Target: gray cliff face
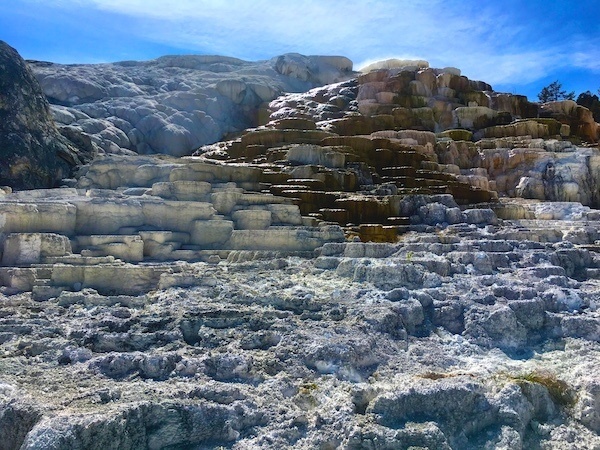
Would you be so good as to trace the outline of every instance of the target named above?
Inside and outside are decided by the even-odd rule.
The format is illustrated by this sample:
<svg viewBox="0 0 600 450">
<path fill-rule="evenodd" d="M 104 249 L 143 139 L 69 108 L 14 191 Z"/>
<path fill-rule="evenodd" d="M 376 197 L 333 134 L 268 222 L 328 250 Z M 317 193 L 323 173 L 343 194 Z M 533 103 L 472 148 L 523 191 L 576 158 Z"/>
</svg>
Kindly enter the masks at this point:
<svg viewBox="0 0 600 450">
<path fill-rule="evenodd" d="M 310 56 L 286 54 L 268 61 L 250 62 L 228 57 L 196 55 L 180 56 L 166 56 L 146 62 L 127 61 L 110 64 L 80 65 L 65 65 L 37 62 L 29 63 L 51 104 L 55 119 L 70 137 L 77 133 L 91 136 L 93 147 L 102 152 L 117 154 L 129 154 L 133 152 L 141 154 L 162 153 L 180 156 L 188 154 L 200 146 L 218 141 L 226 134 L 238 132 L 258 123 L 260 106 L 285 92 L 302 92 L 314 87 L 347 79 L 353 76 L 351 61 L 344 57 Z"/>
<path fill-rule="evenodd" d="M 0 40 L 0 184 L 20 189 L 26 188 L 51 187 L 58 181 L 69 174 L 72 165 L 81 163 L 78 153 L 59 133 L 54 124 L 48 103 L 39 85 L 31 71 L 15 49 Z"/>
</svg>

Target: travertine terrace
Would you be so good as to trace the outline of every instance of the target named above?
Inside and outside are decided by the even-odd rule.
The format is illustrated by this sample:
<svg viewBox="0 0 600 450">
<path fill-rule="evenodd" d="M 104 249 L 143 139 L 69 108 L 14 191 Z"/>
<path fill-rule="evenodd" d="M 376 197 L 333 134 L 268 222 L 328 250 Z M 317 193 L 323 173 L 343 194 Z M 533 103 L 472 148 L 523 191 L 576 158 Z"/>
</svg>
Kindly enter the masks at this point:
<svg viewBox="0 0 600 450">
<path fill-rule="evenodd" d="M 538 105 L 524 97 L 494 92 L 488 84 L 468 79 L 455 68 L 433 69 L 424 61 L 386 62 L 357 77 L 345 59 L 288 55 L 271 61 L 280 83 L 285 75 L 316 86 L 319 73 L 340 82 L 273 99 L 251 81 L 216 80 L 210 88 L 228 98 L 227 109 L 255 108 L 250 130 L 224 119 L 232 134 L 220 142 L 178 139 L 196 133 L 198 122 L 185 133 L 175 126 L 156 134 L 135 132 L 105 108 L 128 103 L 157 123 L 175 124 L 179 116 L 172 103 L 161 113 L 160 102 L 189 95 L 156 92 L 136 93 L 132 78 L 125 100 L 111 97 L 123 92 L 105 80 L 120 66 L 100 67 L 88 97 L 68 96 L 52 108 L 62 132 L 100 154 L 54 188 L 13 192 L 5 187 L 0 198 L 0 449 L 150 449 L 566 449 L 600 448 L 600 212 L 598 127 L 587 110 L 569 101 Z M 67 68 L 37 63 L 33 66 L 47 94 L 61 95 L 83 89 L 78 80 L 95 67 Z M 202 71 L 228 70 L 240 77 L 247 64 L 226 59 L 171 58 L 146 65 L 201 65 Z M 177 67 L 179 89 L 194 69 Z M 154 153 L 175 143 L 170 156 Z M 123 63 L 133 74 L 144 64 Z M 315 60 L 332 70 L 318 72 Z"/>
</svg>

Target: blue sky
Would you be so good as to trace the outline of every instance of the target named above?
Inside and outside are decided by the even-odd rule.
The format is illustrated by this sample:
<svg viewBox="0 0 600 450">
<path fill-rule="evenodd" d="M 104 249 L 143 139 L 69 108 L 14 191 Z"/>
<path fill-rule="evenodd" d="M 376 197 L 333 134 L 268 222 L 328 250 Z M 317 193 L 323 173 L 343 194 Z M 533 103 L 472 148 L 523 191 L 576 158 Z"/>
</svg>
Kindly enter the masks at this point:
<svg viewBox="0 0 600 450">
<path fill-rule="evenodd" d="M 151 59 L 166 54 L 212 54 L 232 56 L 248 60 L 267 59 L 286 52 L 348 56 L 358 68 L 368 62 L 388 58 L 425 59 L 434 67 L 454 66 L 460 68 L 465 76 L 489 82 L 496 90 L 527 95 L 533 100 L 542 87 L 558 79 L 565 89 L 579 93 L 588 89 L 595 93 L 600 87 L 600 5 L 597 0 L 560 1 L 543 0 L 361 0 L 262 0 L 5 0 L 0 3 L 0 37 L 18 50 L 24 58 L 66 63 L 85 63 Z"/>
</svg>

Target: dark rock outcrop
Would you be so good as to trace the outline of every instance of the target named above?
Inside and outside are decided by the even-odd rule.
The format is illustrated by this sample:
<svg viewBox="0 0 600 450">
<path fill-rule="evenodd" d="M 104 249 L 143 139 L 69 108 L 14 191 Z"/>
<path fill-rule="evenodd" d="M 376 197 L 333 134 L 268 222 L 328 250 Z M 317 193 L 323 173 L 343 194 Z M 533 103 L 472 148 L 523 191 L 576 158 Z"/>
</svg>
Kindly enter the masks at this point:
<svg viewBox="0 0 600 450">
<path fill-rule="evenodd" d="M 49 105 L 36 79 L 17 51 L 4 42 L 0 40 L 0 184 L 7 185 L 17 189 L 23 189 L 54 186 L 56 182 L 68 175 L 72 165 L 82 163 L 79 153 L 57 130 L 51 115 Z"/>
</svg>

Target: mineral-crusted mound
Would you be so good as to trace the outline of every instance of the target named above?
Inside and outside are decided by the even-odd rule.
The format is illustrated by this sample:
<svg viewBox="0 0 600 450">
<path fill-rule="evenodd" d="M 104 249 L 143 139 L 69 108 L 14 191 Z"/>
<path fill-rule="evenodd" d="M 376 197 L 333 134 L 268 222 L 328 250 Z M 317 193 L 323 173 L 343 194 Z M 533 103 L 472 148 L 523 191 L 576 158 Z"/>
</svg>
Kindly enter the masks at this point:
<svg viewBox="0 0 600 450">
<path fill-rule="evenodd" d="M 271 102 L 263 125 L 245 131 L 234 139 L 202 147 L 196 156 L 106 155 L 84 166 L 59 188 L 2 194 L 0 206 L 0 449 L 51 450 L 298 449 L 557 449 L 600 448 L 600 214 L 597 207 L 597 149 L 577 146 L 579 135 L 568 103 L 540 107 L 518 96 L 495 95 L 487 84 L 462 78 L 458 69 L 430 69 L 425 62 L 387 61 L 384 69 L 298 94 L 285 95 Z M 271 61 L 280 72 L 307 81 L 315 79 L 304 58 L 293 55 Z M 207 58 L 202 64 L 227 65 L 236 60 Z M 222 88 L 234 97 L 242 85 L 230 82 Z M 343 59 L 325 60 L 338 69 L 349 68 Z M 538 109 L 559 112 L 551 117 L 536 118 Z M 175 58 L 177 66 L 195 65 L 194 60 Z"/>
<path fill-rule="evenodd" d="M 554 201 L 574 201 L 593 206 L 600 206 L 600 195 L 595 187 L 600 179 L 598 149 L 579 145 L 599 141 L 600 128 L 588 109 L 569 101 L 537 105 L 523 96 L 495 92 L 488 83 L 467 79 L 457 68 L 432 69 L 426 61 L 385 60 L 353 79 L 352 63 L 345 58 L 288 54 L 266 61 L 253 63 L 225 57 L 209 56 L 170 56 L 151 61 L 90 65 L 64 65 L 34 62 L 30 64 L 52 104 L 52 110 L 63 134 L 85 151 L 114 154 L 165 153 L 178 156 L 187 155 L 199 147 L 261 123 L 280 131 L 251 133 L 229 150 L 233 159 L 244 153 L 248 162 L 266 156 L 269 161 L 291 144 L 316 144 L 326 149 L 292 150 L 290 162 L 300 153 L 335 172 L 363 162 L 376 169 L 377 176 L 403 188 L 425 187 L 406 179 L 424 180 L 428 190 L 473 199 L 487 189 L 503 195 Z M 408 158 L 390 158 L 384 150 L 398 151 L 400 145 L 425 145 L 427 160 L 444 167 L 418 164 Z M 347 153 L 351 146 L 353 155 L 335 161 L 315 160 L 315 153 L 333 155 Z M 349 185 L 358 186 L 352 174 L 341 179 L 338 173 L 335 183 L 347 190 Z M 373 177 L 361 166 L 363 185 Z M 345 83 L 330 84 L 302 94 L 311 87 L 348 79 Z M 346 209 L 323 203 L 319 209 Z M 280 97 L 264 107 L 282 92 L 301 92 Z M 344 137 L 325 140 L 326 132 Z M 410 177 L 410 166 L 419 171 L 418 177 Z M 394 138 L 394 145 L 381 140 Z"/>
<path fill-rule="evenodd" d="M 578 203 L 555 203 L 507 199 L 481 205 L 459 205 L 451 194 L 397 193 L 381 190 L 411 220 L 395 227 L 390 244 L 345 240 L 341 228 L 315 216 L 302 216 L 303 202 L 261 191 L 273 172 L 252 163 L 216 162 L 200 157 L 111 156 L 98 159 L 79 170 L 74 187 L 5 194 L 0 201 L 2 249 L 0 276 L 0 427 L 6 449 L 115 449 L 230 448 L 234 449 L 339 448 L 346 449 L 419 447 L 449 449 L 507 448 L 567 448 L 574 435 L 584 448 L 598 447 L 598 385 L 600 270 L 600 213 Z M 296 169 L 338 167 L 338 157 L 311 148 L 286 154 Z M 318 182 L 306 177 L 304 186 Z"/>
<path fill-rule="evenodd" d="M 81 153 L 63 137 L 56 128 L 51 114 L 49 105 L 36 79 L 25 62 L 15 50 L 4 42 L 0 42 L 0 185 L 7 185 L 16 189 L 51 187 L 63 178 L 69 177 L 72 166 L 83 163 Z"/>
<path fill-rule="evenodd" d="M 553 201 L 573 201 L 596 207 L 600 207 L 600 152 L 597 146 L 582 145 L 582 141 L 598 142 L 600 124 L 595 123 L 588 110 L 570 101 L 541 104 L 530 103 L 525 96 L 497 93 L 486 83 L 467 79 L 455 68 L 431 69 L 422 61 L 397 61 L 385 65 L 402 65 L 388 69 L 381 69 L 363 74 L 354 80 L 314 89 L 308 92 L 283 96 L 270 103 L 270 121 L 261 128 L 247 133 L 227 146 L 207 147 L 201 150 L 221 159 L 244 157 L 249 161 L 261 162 L 265 155 L 268 162 L 287 153 L 287 159 L 296 162 L 299 150 L 289 148 L 295 143 L 320 145 L 304 152 L 304 162 L 311 158 L 315 164 L 326 165 L 329 172 L 354 171 L 359 184 L 366 185 L 376 180 L 392 183 L 399 189 L 425 188 L 437 193 L 452 193 L 458 201 L 484 201 L 486 191 L 496 191 L 499 195 Z M 421 161 L 409 158 L 410 151 L 419 153 Z M 309 178 L 325 178 L 323 169 Z M 347 178 L 344 190 L 350 190 L 351 181 Z M 324 164 L 324 157 L 326 153 L 331 160 Z M 357 167 L 356 162 L 367 163 Z"/>
<path fill-rule="evenodd" d="M 225 134 L 237 132 L 257 124 L 261 105 L 272 100 L 284 92 L 302 92 L 314 87 L 347 79 L 353 75 L 351 61 L 344 57 L 286 54 L 267 61 L 250 62 L 228 57 L 200 55 L 168 56 L 145 62 L 127 61 L 110 64 L 66 65 L 41 62 L 29 62 L 51 104 L 55 119 L 70 134 L 83 134 L 99 152 L 127 154 L 134 152 L 141 154 L 162 153 L 178 156 L 187 155 L 202 145 L 219 141 Z"/>
</svg>

